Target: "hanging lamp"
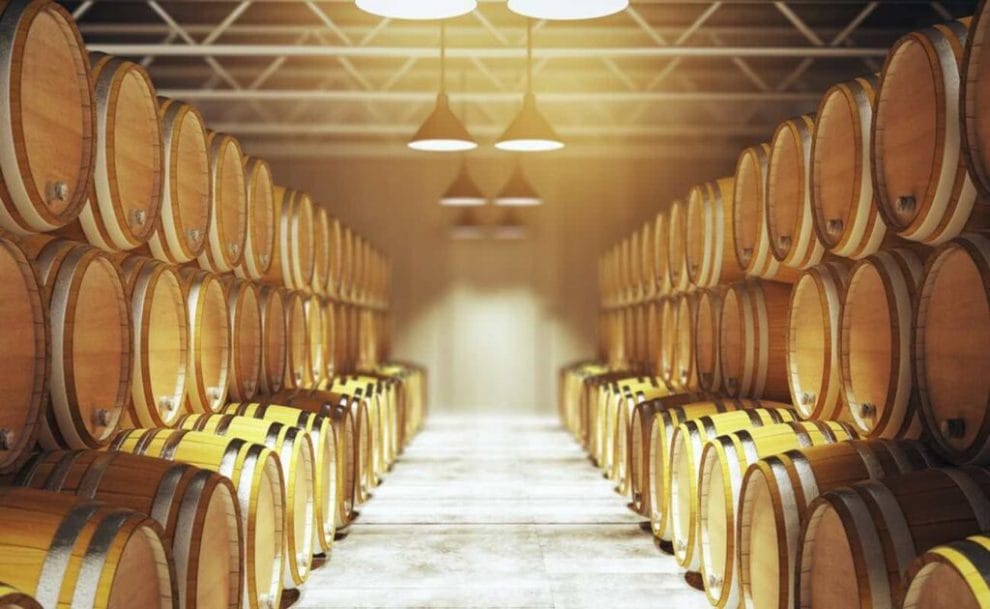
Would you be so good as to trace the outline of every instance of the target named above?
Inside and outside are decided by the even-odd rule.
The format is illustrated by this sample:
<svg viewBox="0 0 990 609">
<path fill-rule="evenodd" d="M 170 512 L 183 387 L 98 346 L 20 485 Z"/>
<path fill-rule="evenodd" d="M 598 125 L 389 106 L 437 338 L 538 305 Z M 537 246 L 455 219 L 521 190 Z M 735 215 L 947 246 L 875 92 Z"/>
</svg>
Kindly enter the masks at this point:
<svg viewBox="0 0 990 609">
<path fill-rule="evenodd" d="M 525 239 L 528 235 L 528 229 L 515 212 L 507 209 L 503 214 L 499 221 L 494 227 L 492 233 L 493 238 L 497 240 L 518 240 Z"/>
<path fill-rule="evenodd" d="M 485 236 L 484 226 L 479 222 L 473 208 L 467 208 L 460 213 L 450 231 L 450 237 L 454 240 L 474 240 L 483 239 Z"/>
<path fill-rule="evenodd" d="M 470 150 L 477 147 L 477 143 L 451 109 L 446 91 L 446 74 L 445 25 L 441 21 L 440 87 L 435 108 L 407 145 L 413 149 L 423 151 L 452 152 Z"/>
<path fill-rule="evenodd" d="M 438 202 L 442 205 L 449 206 L 483 206 L 488 200 L 475 183 L 468 170 L 466 158 L 462 163 L 458 173 L 454 180 Z"/>
<path fill-rule="evenodd" d="M 542 199 L 526 178 L 521 168 L 521 164 L 517 162 L 513 171 L 509 178 L 495 199 L 495 204 L 499 206 L 510 207 L 537 206 L 542 204 Z"/>
<path fill-rule="evenodd" d="M 396 19 L 417 20 L 435 20 L 452 18 L 472 12 L 477 6 L 477 0 L 356 0 L 357 7 L 366 12 L 377 16 Z"/>
<path fill-rule="evenodd" d="M 564 143 L 558 136 L 553 128 L 537 108 L 535 95 L 532 88 L 532 22 L 527 19 L 527 88 L 522 108 L 513 121 L 499 139 L 495 145 L 498 149 L 513 151 L 528 152 L 557 150 L 564 147 Z"/>
<path fill-rule="evenodd" d="M 550 20 L 577 20 L 599 18 L 623 11 L 629 6 L 629 0 L 508 0 L 508 8 L 516 13 L 530 18 Z"/>
</svg>

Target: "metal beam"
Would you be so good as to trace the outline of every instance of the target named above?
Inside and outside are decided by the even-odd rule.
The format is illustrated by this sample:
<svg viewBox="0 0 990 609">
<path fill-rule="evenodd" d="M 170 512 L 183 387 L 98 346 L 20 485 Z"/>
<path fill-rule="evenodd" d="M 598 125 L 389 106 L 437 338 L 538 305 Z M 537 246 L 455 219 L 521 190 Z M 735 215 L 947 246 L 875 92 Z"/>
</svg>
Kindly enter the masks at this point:
<svg viewBox="0 0 990 609">
<path fill-rule="evenodd" d="M 403 103 L 416 102 L 429 103 L 436 99 L 436 93 L 431 91 L 372 91 L 350 90 L 230 90 L 173 89 L 159 90 L 160 95 L 191 101 L 241 101 L 245 100 L 284 101 L 316 100 L 323 101 L 363 103 L 370 101 Z M 792 92 L 754 92 L 732 91 L 708 92 L 667 92 L 624 91 L 620 92 L 536 92 L 541 103 L 641 102 L 699 102 L 704 101 L 777 103 L 788 102 L 817 102 L 821 96 L 816 93 Z M 453 101 L 520 104 L 521 94 L 514 92 L 451 92 L 448 97 Z"/>
</svg>

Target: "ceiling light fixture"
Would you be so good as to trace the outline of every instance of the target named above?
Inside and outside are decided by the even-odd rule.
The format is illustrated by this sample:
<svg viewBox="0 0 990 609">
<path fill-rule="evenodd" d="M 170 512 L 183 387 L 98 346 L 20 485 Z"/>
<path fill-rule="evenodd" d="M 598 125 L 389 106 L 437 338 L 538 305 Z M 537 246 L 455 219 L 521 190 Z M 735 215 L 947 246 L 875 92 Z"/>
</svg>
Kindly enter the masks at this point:
<svg viewBox="0 0 990 609">
<path fill-rule="evenodd" d="M 477 240 L 485 238 L 485 231 L 483 225 L 478 221 L 473 209 L 469 208 L 463 210 L 455 222 L 451 229 L 450 234 L 451 239 L 456 240 Z"/>
<path fill-rule="evenodd" d="M 495 200 L 495 204 L 499 206 L 510 207 L 537 206 L 542 204 L 542 199 L 526 178 L 522 170 L 521 165 L 517 162 L 513 171 L 508 180 L 499 193 Z"/>
<path fill-rule="evenodd" d="M 476 0 L 356 0 L 356 5 L 365 12 L 381 17 L 411 20 L 431 20 L 452 18 L 472 12 L 477 6 Z"/>
<path fill-rule="evenodd" d="M 454 180 L 439 201 L 440 205 L 451 206 L 482 206 L 486 204 L 487 199 L 475 182 L 469 172 L 466 160 L 463 160 L 459 171 Z"/>
<path fill-rule="evenodd" d="M 440 87 L 435 108 L 409 142 L 408 146 L 413 149 L 423 151 L 452 152 L 470 150 L 477 147 L 477 143 L 451 109 L 446 91 L 446 56 L 445 25 L 441 21 L 440 66 L 441 70 L 440 79 Z"/>
<path fill-rule="evenodd" d="M 508 7 L 515 13 L 535 19 L 556 20 L 577 20 L 599 18 L 623 11 L 629 6 L 629 0 L 508 0 Z"/>
<path fill-rule="evenodd" d="M 535 95 L 532 86 L 532 22 L 527 19 L 527 90 L 523 100 L 522 108 L 513 121 L 499 139 L 495 145 L 499 149 L 511 151 L 529 152 L 558 150 L 564 147 L 564 143 L 558 136 L 553 128 L 537 108 Z"/>
</svg>

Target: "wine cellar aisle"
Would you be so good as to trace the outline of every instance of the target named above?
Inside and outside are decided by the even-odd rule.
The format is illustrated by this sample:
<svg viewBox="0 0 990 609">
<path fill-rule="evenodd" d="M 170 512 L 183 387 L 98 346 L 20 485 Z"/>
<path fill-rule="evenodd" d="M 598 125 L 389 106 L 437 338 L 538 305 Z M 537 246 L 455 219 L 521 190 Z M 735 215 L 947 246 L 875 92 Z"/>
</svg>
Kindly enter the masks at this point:
<svg viewBox="0 0 990 609">
<path fill-rule="evenodd" d="M 332 569 L 315 570 L 296 608 L 307 609 L 428 606 L 433 607 L 549 608 L 656 607 L 658 597 L 668 606 L 689 609 L 708 607 L 704 594 L 686 586 L 673 558 L 659 553 L 640 529 L 640 518 L 628 510 L 553 418 L 434 416 L 409 447 L 353 525 L 347 538 L 335 544 Z"/>
</svg>

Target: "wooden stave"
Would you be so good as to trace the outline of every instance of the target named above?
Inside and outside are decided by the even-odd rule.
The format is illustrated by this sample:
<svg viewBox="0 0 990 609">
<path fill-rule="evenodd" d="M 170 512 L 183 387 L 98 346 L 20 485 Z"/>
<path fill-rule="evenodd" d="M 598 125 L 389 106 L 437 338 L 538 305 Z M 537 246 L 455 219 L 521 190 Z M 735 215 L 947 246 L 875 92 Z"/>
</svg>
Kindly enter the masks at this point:
<svg viewBox="0 0 990 609">
<path fill-rule="evenodd" d="M 950 602 L 945 606 L 962 607 L 978 607 L 986 603 L 990 590 L 987 581 L 987 565 L 990 560 L 990 539 L 985 535 L 976 535 L 930 549 L 914 561 L 905 578 L 907 586 L 904 596 L 903 609 L 936 609 L 924 603 L 927 580 L 941 570 L 950 570 L 955 575 L 954 579 L 971 597 L 968 601 Z M 935 589 L 935 596 L 941 596 L 940 589 Z M 957 598 L 959 590 L 952 596 Z"/>
<path fill-rule="evenodd" d="M 887 227 L 879 213 L 873 184 L 872 165 L 868 157 L 871 148 L 873 112 L 877 86 L 879 82 L 878 77 L 872 74 L 859 77 L 850 81 L 833 85 L 824 95 L 818 107 L 812 141 L 811 160 L 812 209 L 815 229 L 819 240 L 832 254 L 858 260 L 879 250 L 887 234 Z M 860 145 L 852 150 L 854 167 L 853 188 L 857 201 L 844 218 L 825 218 L 822 187 L 826 180 L 821 174 L 823 163 L 827 160 L 835 160 L 835 156 L 824 155 L 821 151 L 824 145 L 828 107 L 838 99 L 845 102 L 851 113 L 855 112 L 857 120 L 852 121 L 853 138 Z M 842 228 L 837 237 L 833 235 L 831 220 L 842 221 Z"/>
<path fill-rule="evenodd" d="M 17 398 L 21 398 L 21 403 L 26 412 L 23 424 L 19 424 L 17 430 L 4 431 L 3 442 L 7 448 L 1 453 L 3 457 L 0 461 L 0 474 L 16 470 L 28 457 L 37 437 L 41 423 L 42 414 L 48 401 L 48 382 L 50 363 L 49 352 L 51 343 L 47 303 L 39 277 L 22 248 L 16 242 L 0 236 L 0 255 L 10 260 L 22 282 L 24 296 L 32 317 L 32 323 L 17 327 L 31 328 L 30 340 L 21 341 L 14 337 L 17 345 L 31 345 L 34 351 L 30 359 L 34 361 L 32 377 L 22 396 L 12 396 L 13 390 L 5 386 L 3 391 L 8 410 Z M 5 290 L 14 290 L 16 283 L 4 280 Z M 10 433 L 14 434 L 15 441 L 11 442 Z M 13 337 L 12 331 L 7 336 Z"/>
<path fill-rule="evenodd" d="M 221 280 L 226 295 L 230 344 L 228 366 L 229 373 L 227 398 L 233 401 L 250 401 L 258 391 L 263 347 L 262 341 L 261 314 L 259 291 L 256 285 L 248 281 L 243 281 L 230 276 L 224 276 Z"/>
<path fill-rule="evenodd" d="M 209 131 L 207 137 L 207 146 L 209 162 L 210 193 L 209 210 L 210 218 L 207 231 L 206 246 L 197 259 L 202 269 L 218 273 L 227 273 L 232 271 L 242 262 L 248 230 L 247 223 L 247 194 L 245 170 L 243 163 L 243 154 L 239 141 L 230 135 Z M 228 221 L 235 218 L 232 226 Z"/>
<path fill-rule="evenodd" d="M 161 527 L 151 518 L 128 509 L 122 509 L 97 501 L 90 501 L 70 495 L 15 487 L 0 487 L 0 513 L 4 522 L 21 524 L 0 529 L 0 549 L 13 564 L 4 570 L 4 578 L 10 584 L 32 595 L 43 607 L 81 606 L 106 609 L 122 601 L 119 597 L 111 604 L 119 567 L 132 540 L 143 543 L 145 565 L 157 578 L 158 609 L 178 609 L 177 584 L 169 550 L 163 541 Z M 34 547 L 25 543 L 25 527 L 33 538 L 47 539 L 47 546 Z M 82 576 L 95 577 L 97 581 L 80 581 Z"/>
<path fill-rule="evenodd" d="M 162 122 L 164 161 L 164 178 L 161 211 L 156 229 L 148 241 L 149 250 L 155 258 L 170 264 L 180 264 L 196 260 L 207 246 L 207 239 L 210 226 L 210 208 L 211 186 L 209 171 L 209 157 L 206 126 L 203 117 L 195 107 L 171 99 L 159 97 L 159 111 Z M 178 162 L 182 145 L 192 143 L 203 155 L 197 158 L 199 165 L 193 169 L 199 173 L 197 189 L 191 200 L 186 201 L 184 188 L 192 178 L 186 174 L 185 167 Z M 180 214 L 180 206 L 186 203 L 193 205 L 196 212 L 195 222 L 188 226 Z M 174 198 L 182 195 L 184 200 L 178 201 Z M 184 171 L 182 176 L 177 175 L 180 168 Z"/>
<path fill-rule="evenodd" d="M 285 376 L 286 360 L 286 326 L 285 305 L 286 295 L 283 288 L 268 285 L 259 287 L 259 307 L 262 312 L 261 323 L 262 341 L 263 345 L 259 379 L 259 393 L 266 394 L 278 393 L 282 388 Z"/>
<path fill-rule="evenodd" d="M 8 59 L 0 69 L 0 81 L 4 82 L 4 129 L 0 130 L 4 135 L 0 148 L 7 151 L 0 159 L 0 228 L 19 235 L 56 230 L 75 220 L 83 206 L 92 176 L 96 153 L 96 139 L 95 135 L 96 113 L 91 81 L 90 67 L 83 40 L 70 13 L 54 1 L 23 1 L 7 2 L 0 9 L 0 55 Z M 60 30 L 76 72 L 75 89 L 80 98 L 80 135 L 78 143 L 79 161 L 78 173 L 72 185 L 59 181 L 69 192 L 57 198 L 65 202 L 61 210 L 52 210 L 47 203 L 49 192 L 39 192 L 32 174 L 28 180 L 22 174 L 30 171 L 30 152 L 26 150 L 21 91 L 24 74 L 24 51 L 28 43 L 27 33 L 34 24 L 34 20 L 43 12 Z M 12 88 L 18 94 L 12 99 L 8 98 Z"/>
<path fill-rule="evenodd" d="M 189 326 L 189 346 L 186 390 L 183 405 L 186 412 L 191 414 L 217 412 L 226 401 L 229 386 L 230 372 L 229 364 L 231 347 L 230 330 L 227 322 L 228 314 L 228 305 L 226 292 L 217 276 L 208 271 L 185 267 L 178 270 L 187 306 L 187 318 Z M 206 330 L 220 333 L 209 341 L 219 346 L 219 353 L 213 355 L 217 368 L 214 372 L 204 369 L 205 360 L 203 342 L 207 337 Z M 218 322 L 209 324 L 205 322 L 205 315 L 212 315 Z M 214 311 L 208 311 L 208 307 L 214 307 Z"/>
<path fill-rule="evenodd" d="M 242 601 L 242 609 L 269 609 L 279 604 L 282 592 L 284 557 L 283 536 L 285 496 L 282 469 L 277 455 L 270 448 L 235 438 L 228 438 L 204 432 L 166 429 L 134 429 L 120 432 L 110 446 L 110 450 L 164 459 L 169 461 L 186 463 L 218 473 L 230 479 L 235 486 L 242 519 L 245 559 Z M 262 555 L 271 580 L 265 591 L 259 591 L 259 585 L 265 583 L 257 578 L 259 545 L 258 530 L 268 530 L 269 526 L 258 526 L 256 509 L 260 498 L 260 485 L 266 481 L 275 501 L 270 528 L 277 531 L 272 540 L 272 552 Z M 269 558 L 272 564 L 266 565 Z"/>
<path fill-rule="evenodd" d="M 962 150 L 967 169 L 981 198 L 986 199 L 990 198 L 990 175 L 985 159 L 986 153 L 980 141 L 981 132 L 979 119 L 982 118 L 979 108 L 979 88 L 982 80 L 981 73 L 985 68 L 983 53 L 986 43 L 987 23 L 986 2 L 980 1 L 971 20 L 960 70 L 960 91 L 959 95 Z"/>
<path fill-rule="evenodd" d="M 256 157 L 245 156 L 243 160 L 246 185 L 246 229 L 242 260 L 233 270 L 238 277 L 260 282 L 269 273 L 275 259 L 276 220 L 273 183 L 271 169 L 267 161 Z M 260 228 L 267 234 L 263 235 L 256 234 L 257 225 L 256 219 L 263 216 L 267 219 L 267 228 L 263 223 Z"/>
<path fill-rule="evenodd" d="M 969 466 L 960 468 L 930 468 L 901 475 L 860 482 L 823 493 L 810 504 L 799 540 L 795 607 L 808 607 L 814 591 L 811 575 L 815 570 L 813 555 L 818 528 L 827 512 L 834 513 L 847 536 L 847 543 L 870 544 L 871 553 L 855 553 L 857 578 L 854 582 L 858 597 L 875 606 L 884 603 L 895 606 L 903 600 L 905 580 L 903 576 L 914 558 L 928 549 L 987 530 L 990 525 L 986 521 L 990 512 L 990 471 Z M 908 513 L 903 512 L 905 505 L 899 501 L 901 496 L 917 498 L 929 506 L 938 505 L 936 510 L 915 507 Z M 887 526 L 881 531 L 875 527 L 874 514 L 886 520 Z M 924 535 L 912 526 L 916 523 L 924 528 L 926 523 L 931 523 Z M 937 516 L 952 520 L 926 520 Z M 882 566 L 874 564 L 877 559 L 886 562 Z M 913 530 L 921 537 L 911 535 Z M 870 510 L 865 515 L 862 508 Z"/>
<path fill-rule="evenodd" d="M 77 451 L 59 451 L 35 456 L 18 474 L 13 483 L 17 486 L 69 494 L 150 515 L 162 529 L 162 536 L 174 559 L 180 607 L 197 608 L 199 579 L 197 571 L 201 557 L 214 555 L 204 550 L 202 535 L 205 529 L 209 507 L 214 496 L 226 498 L 228 515 L 233 521 L 232 541 L 226 545 L 236 567 L 230 574 L 232 587 L 228 604 L 219 606 L 236 609 L 242 605 L 241 566 L 243 562 L 242 550 L 241 517 L 233 483 L 224 476 L 186 464 L 175 465 L 163 460 L 117 452 Z"/>
<path fill-rule="evenodd" d="M 789 609 L 794 606 L 793 597 L 796 558 L 795 551 L 808 504 L 823 492 L 864 480 L 900 474 L 937 465 L 938 461 L 922 443 L 912 440 L 854 440 L 792 450 L 761 459 L 747 469 L 740 490 L 737 536 L 739 548 L 739 575 L 741 606 L 745 609 Z M 771 517 L 775 523 L 778 557 L 775 574 L 779 579 L 777 603 L 769 603 L 760 595 L 754 600 L 752 585 L 750 532 L 754 518 L 753 495 L 757 493 L 753 488 L 763 481 L 772 500 Z M 836 463 L 851 468 L 841 470 L 837 475 L 834 469 Z M 765 573 L 771 569 L 764 565 L 760 570 Z"/>
</svg>

